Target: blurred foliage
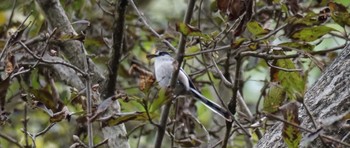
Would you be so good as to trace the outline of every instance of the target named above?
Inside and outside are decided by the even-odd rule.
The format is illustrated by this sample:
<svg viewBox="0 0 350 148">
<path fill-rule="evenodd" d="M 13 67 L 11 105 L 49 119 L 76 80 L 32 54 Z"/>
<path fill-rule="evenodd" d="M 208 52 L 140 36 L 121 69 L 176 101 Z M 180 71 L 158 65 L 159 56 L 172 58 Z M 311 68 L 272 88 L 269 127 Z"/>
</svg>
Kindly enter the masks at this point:
<svg viewBox="0 0 350 148">
<path fill-rule="evenodd" d="M 167 101 L 167 90 L 159 89 L 152 74 L 152 62 L 145 56 L 165 47 L 159 45 L 161 39 L 166 39 L 176 47 L 181 34 L 188 36 L 185 54 L 190 56 L 185 56 L 184 68 L 204 95 L 218 102 L 220 97 L 225 105 L 232 97 L 232 91 L 221 82 L 220 74 L 211 64 L 212 60 L 216 62 L 222 72 L 234 74 L 236 65 L 235 56 L 245 53 L 249 56 L 241 56 L 240 89 L 255 118 L 249 121 L 239 117 L 242 124 L 251 125 L 266 113 L 274 113 L 280 111 L 280 107 L 289 102 L 303 97 L 307 89 L 319 76 L 323 67 L 329 65 L 339 51 L 333 50 L 326 52 L 321 51 L 338 47 L 342 48 L 343 43 L 348 39 L 349 16 L 349 0 L 335 0 L 329 4 L 327 0 L 317 1 L 305 0 L 296 5 L 296 1 L 264 0 L 255 1 L 254 16 L 241 0 L 217 0 L 197 1 L 191 24 L 186 24 L 182 22 L 187 5 L 185 1 L 149 0 L 135 3 L 145 15 L 146 19 L 155 30 L 162 35 L 160 39 L 154 36 L 146 25 L 142 23 L 131 6 L 127 10 L 123 54 L 118 72 L 118 90 L 123 96 L 116 99 L 107 99 L 94 107 L 96 120 L 94 120 L 94 143 L 102 142 L 103 138 L 100 129 L 100 122 L 104 127 L 125 123 L 131 147 L 152 147 L 157 127 L 153 124 L 159 122 L 161 108 Z M 86 121 L 86 97 L 80 91 L 65 83 L 57 77 L 53 78 L 40 68 L 29 68 L 34 63 L 23 63 L 15 61 L 25 56 L 18 54 L 15 59 L 1 58 L 0 107 L 0 127 L 1 133 L 13 138 L 21 145 L 25 145 L 27 140 L 33 146 L 32 140 L 23 133 L 25 122 L 28 133 L 36 133 L 42 131 L 52 123 L 56 123 L 47 133 L 36 138 L 35 143 L 37 147 L 69 147 L 73 142 L 73 135 L 78 135 L 85 143 L 87 140 L 84 125 Z M 104 0 L 59 0 L 78 35 L 62 34 L 54 37 L 55 41 L 79 40 L 83 41 L 89 56 L 103 72 L 108 70 L 107 64 L 112 46 L 112 33 L 116 1 Z M 171 114 L 172 120 L 169 131 L 172 135 L 167 135 L 164 145 L 171 145 L 172 139 L 176 146 L 201 146 L 222 141 L 225 130 L 225 121 L 199 103 L 192 106 L 196 111 L 189 111 L 185 103 L 176 105 Z M 46 21 L 43 13 L 34 0 L 6 0 L 0 2 L 0 49 L 4 50 L 6 44 L 17 29 L 21 30 L 18 40 L 29 40 L 52 31 Z M 300 133 L 295 127 L 285 126 L 283 137 L 289 147 L 294 147 L 300 143 Z M 117 99 L 121 104 L 121 114 L 108 118 L 100 119 L 98 115 L 102 114 Z M 229 147 L 245 147 L 244 134 L 237 133 L 229 143 Z M 296 109 L 284 110 L 286 120 L 298 124 Z M 8 77 L 20 66 L 27 68 L 31 71 L 12 78 Z M 186 112 L 185 117 L 191 119 L 189 123 L 181 123 L 182 119 L 176 115 L 178 110 Z M 12 147 L 16 145 L 0 137 L 0 147 Z M 28 28 L 22 29 L 20 25 L 28 15 L 28 20 L 24 24 Z M 196 128 L 183 130 L 190 123 Z M 61 55 L 53 46 L 51 53 Z M 255 143 L 259 138 L 252 132 Z M 284 57 L 292 56 L 292 58 L 276 58 L 268 56 Z M 257 103 L 259 98 L 264 99 L 262 104 Z M 93 90 L 94 95 L 98 96 L 98 90 Z M 181 133 L 191 129 L 193 133 Z M 55 81 L 53 85 L 49 84 L 51 80 Z M 58 98 L 55 94 L 55 88 L 58 92 Z M 278 30 L 282 25 L 286 25 Z"/>
</svg>

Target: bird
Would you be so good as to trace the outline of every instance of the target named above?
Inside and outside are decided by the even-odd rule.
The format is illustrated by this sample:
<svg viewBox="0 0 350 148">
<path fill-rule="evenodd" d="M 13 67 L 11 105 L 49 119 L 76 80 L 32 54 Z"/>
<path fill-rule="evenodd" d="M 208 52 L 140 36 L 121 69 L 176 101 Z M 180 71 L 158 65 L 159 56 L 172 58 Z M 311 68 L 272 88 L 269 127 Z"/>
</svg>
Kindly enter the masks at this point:
<svg viewBox="0 0 350 148">
<path fill-rule="evenodd" d="M 197 100 L 203 103 L 204 105 L 215 113 L 226 119 L 228 121 L 232 121 L 232 118 L 230 112 L 229 112 L 225 109 L 216 103 L 208 99 L 200 93 L 200 92 L 195 86 L 193 82 L 190 78 L 182 68 L 180 68 L 177 80 L 177 83 L 174 90 L 174 94 L 177 95 L 191 95 Z M 173 72 L 177 69 L 177 62 L 168 52 L 164 51 L 158 51 L 154 54 L 151 54 L 147 55 L 147 58 L 152 59 L 154 59 L 154 70 L 155 76 L 159 86 L 166 89 L 171 86 L 170 85 L 170 80 L 171 82 Z"/>
</svg>

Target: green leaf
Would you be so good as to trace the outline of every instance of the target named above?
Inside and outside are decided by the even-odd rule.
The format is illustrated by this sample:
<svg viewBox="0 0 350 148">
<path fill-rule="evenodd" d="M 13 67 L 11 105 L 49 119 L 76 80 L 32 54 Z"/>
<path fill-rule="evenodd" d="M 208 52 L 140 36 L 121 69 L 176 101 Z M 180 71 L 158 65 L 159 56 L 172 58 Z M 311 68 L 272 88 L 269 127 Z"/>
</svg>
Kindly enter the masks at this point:
<svg viewBox="0 0 350 148">
<path fill-rule="evenodd" d="M 235 42 L 231 43 L 231 47 L 234 49 L 235 49 L 241 46 L 244 42 L 244 41 L 248 40 L 245 38 L 239 38 L 235 40 L 233 41 Z"/>
<path fill-rule="evenodd" d="M 344 6 L 349 6 L 350 5 L 350 1 L 348 0 L 334 0 L 335 3 L 338 3 L 343 5 Z"/>
<path fill-rule="evenodd" d="M 284 123 L 282 134 L 283 139 L 286 144 L 288 147 L 289 148 L 298 148 L 302 137 L 300 130 L 296 127 L 293 126 L 289 124 Z M 297 102 L 289 102 L 281 107 L 281 110 L 283 114 L 284 119 L 290 123 L 294 123 L 296 125 L 300 125 L 300 122 L 298 118 L 298 107 Z"/>
<path fill-rule="evenodd" d="M 350 15 L 345 6 L 339 3 L 333 2 L 329 2 L 328 5 L 330 9 L 331 13 L 331 16 L 333 20 L 341 26 L 344 27 L 345 25 L 350 26 Z"/>
<path fill-rule="evenodd" d="M 287 5 L 286 4 L 282 4 L 281 7 L 282 12 L 287 13 L 288 13 L 289 10 Z"/>
<path fill-rule="evenodd" d="M 186 48 L 186 52 L 185 50 L 186 54 L 192 54 L 197 52 L 201 50 L 200 49 L 198 46 L 193 46 Z M 189 57 L 192 58 L 194 57 Z"/>
<path fill-rule="evenodd" d="M 299 96 L 303 96 L 305 89 L 305 82 L 300 73 L 298 72 L 289 72 L 281 70 L 279 70 L 278 73 L 278 78 L 282 86 L 286 91 L 288 98 L 292 100 L 296 100 L 298 97 Z M 276 66 L 283 68 L 290 69 L 294 69 L 296 68 L 292 60 L 288 59 L 279 59 L 281 60 L 277 60 Z"/>
<path fill-rule="evenodd" d="M 307 12 L 306 16 L 302 17 L 298 16 L 292 16 L 288 18 L 287 17 L 287 21 L 290 25 L 291 24 L 295 25 L 300 24 L 308 26 L 316 25 L 320 23 L 318 19 L 319 15 L 312 11 L 308 11 L 310 12 Z"/>
<path fill-rule="evenodd" d="M 280 106 L 284 101 L 285 99 L 285 95 L 286 93 L 284 88 L 278 84 L 276 83 L 271 83 L 270 86 L 270 88 L 265 99 L 264 98 L 263 110 L 269 113 L 273 113 L 277 111 Z"/>
<path fill-rule="evenodd" d="M 40 102 L 44 104 L 45 106 L 46 107 L 54 111 L 54 112 L 57 111 L 56 107 L 56 103 L 54 102 L 54 98 L 52 94 L 46 89 L 30 89 L 29 92 L 34 95 L 34 98 L 33 99 Z"/>
<path fill-rule="evenodd" d="M 177 23 L 176 26 L 176 30 L 180 32 L 182 34 L 188 36 L 202 36 L 202 35 L 201 31 L 197 28 L 196 28 L 193 26 L 191 26 L 187 24 L 181 23 Z"/>
<path fill-rule="evenodd" d="M 30 77 L 31 87 L 35 89 L 39 89 L 41 87 L 39 81 L 40 77 L 38 68 L 36 68 L 32 70 L 30 74 Z"/>
<path fill-rule="evenodd" d="M 78 35 L 74 34 L 63 34 L 58 37 L 60 38 L 57 38 L 58 40 L 63 42 L 66 41 L 71 40 L 75 40 L 84 41 L 85 40 L 85 36 L 81 34 L 76 34 Z"/>
<path fill-rule="evenodd" d="M 256 50 L 257 50 L 259 46 L 258 42 L 253 42 L 249 44 L 248 48 L 255 51 Z"/>
<path fill-rule="evenodd" d="M 334 31 L 334 29 L 326 26 L 315 26 L 317 27 L 313 27 L 305 28 L 301 30 L 297 31 L 294 33 L 293 33 L 291 38 L 298 40 L 303 41 L 309 42 L 314 41 L 320 38 L 324 35 L 330 32 L 330 31 Z"/>
<path fill-rule="evenodd" d="M 307 43 L 290 42 L 287 42 L 285 43 L 279 44 L 279 46 L 285 46 L 294 48 L 299 49 L 301 49 L 307 51 L 311 51 L 313 50 L 315 46 Z"/>
<path fill-rule="evenodd" d="M 265 29 L 263 29 L 261 25 L 257 22 L 256 21 L 252 21 L 247 23 L 247 28 L 249 32 L 255 36 L 263 35 L 268 33 L 269 31 Z"/>
</svg>

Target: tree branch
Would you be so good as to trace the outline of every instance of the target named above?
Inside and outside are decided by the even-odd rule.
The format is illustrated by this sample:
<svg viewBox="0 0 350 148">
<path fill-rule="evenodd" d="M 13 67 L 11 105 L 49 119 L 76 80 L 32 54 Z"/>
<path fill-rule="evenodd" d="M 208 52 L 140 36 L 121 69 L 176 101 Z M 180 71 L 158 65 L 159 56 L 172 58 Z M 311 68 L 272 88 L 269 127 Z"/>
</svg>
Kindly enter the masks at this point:
<svg viewBox="0 0 350 148">
<path fill-rule="evenodd" d="M 101 93 L 102 98 L 107 98 L 115 95 L 117 81 L 118 73 L 118 68 L 120 65 L 120 60 L 122 55 L 123 47 L 124 36 L 125 24 L 125 17 L 128 1 L 126 0 L 116 0 L 116 13 L 113 24 L 113 47 L 110 60 L 108 64 L 108 79 L 105 84 L 103 90 L 102 95 Z M 102 131 L 105 139 L 109 139 L 108 144 L 109 147 L 121 147 L 126 148 L 130 147 L 126 136 L 127 136 L 126 130 L 124 124 L 120 124 L 112 127 L 107 126 L 103 127 Z M 120 113 L 120 105 L 117 100 L 113 102 L 116 108 L 110 108 L 112 109 L 103 115 L 107 116 L 113 113 Z"/>
<path fill-rule="evenodd" d="M 77 34 L 72 26 L 65 13 L 65 12 L 60 3 L 59 0 L 36 0 L 43 11 L 52 29 L 53 28 L 57 28 L 59 33 L 70 34 L 76 35 Z M 81 69 L 85 68 L 84 67 L 84 60 L 86 60 L 82 54 L 81 44 L 80 41 L 74 40 L 69 40 L 64 42 L 59 46 L 61 46 L 61 50 L 66 58 L 74 65 Z M 93 63 L 91 59 L 89 59 L 89 66 L 90 72 L 94 73 L 94 75 L 92 75 L 92 82 L 93 84 L 101 82 L 105 79 L 101 72 L 97 68 L 95 64 Z M 87 53 L 84 50 L 83 53 Z"/>
<path fill-rule="evenodd" d="M 348 58 L 350 54 L 350 48 L 348 44 L 341 53 L 325 71 L 324 73 L 318 80 L 306 93 L 304 97 L 305 102 L 316 121 L 326 122 L 328 120 L 332 120 L 334 123 L 335 117 L 345 113 L 349 110 L 350 82 L 349 80 L 350 76 L 350 70 L 347 65 L 350 65 L 350 59 Z M 282 130 L 283 124 L 276 123 L 273 127 L 266 131 L 266 132 L 262 139 L 260 139 L 256 147 L 284 147 L 285 145 L 284 141 L 280 137 Z M 323 138 L 335 137 L 335 140 L 333 140 L 333 144 L 342 144 L 336 140 L 338 139 L 342 139 L 342 136 L 346 135 L 347 131 L 342 128 L 337 124 L 332 124 L 327 126 L 327 133 L 323 134 Z M 299 112 L 299 117 L 303 119 L 299 127 L 303 127 L 305 129 L 312 129 L 314 126 L 305 108 L 301 108 Z M 313 147 L 324 147 L 319 140 L 320 139 L 316 139 L 311 143 Z M 343 142 L 349 143 L 350 139 Z M 323 128 L 325 128 L 325 124 L 321 124 Z M 333 117 L 334 119 L 328 119 Z"/>
<path fill-rule="evenodd" d="M 160 123 L 160 128 L 158 128 L 156 140 L 155 144 L 155 148 L 161 148 L 163 138 L 165 133 L 167 120 L 168 116 L 171 106 L 171 101 L 169 101 L 164 107 L 162 111 Z M 170 84 L 170 89 L 173 89 L 175 86 L 177 82 L 177 79 L 180 67 L 183 60 L 185 48 L 186 40 L 187 37 L 185 35 L 181 34 L 179 44 L 179 48 L 177 52 L 176 59 L 178 63 L 178 67 L 177 68 L 172 75 L 172 78 Z M 189 24 L 191 20 L 192 15 L 196 0 L 190 0 L 188 3 L 188 5 L 184 20 L 183 19 L 184 24 Z"/>
</svg>

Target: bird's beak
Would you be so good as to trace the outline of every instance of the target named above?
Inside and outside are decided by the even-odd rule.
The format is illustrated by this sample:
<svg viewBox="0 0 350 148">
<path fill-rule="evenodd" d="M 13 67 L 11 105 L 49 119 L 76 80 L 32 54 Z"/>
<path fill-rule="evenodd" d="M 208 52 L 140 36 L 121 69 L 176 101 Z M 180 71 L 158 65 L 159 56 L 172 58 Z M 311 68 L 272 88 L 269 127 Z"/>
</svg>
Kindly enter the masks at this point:
<svg viewBox="0 0 350 148">
<path fill-rule="evenodd" d="M 147 57 L 148 60 L 149 58 L 149 60 L 157 56 L 156 54 L 149 54 L 145 57 Z"/>
</svg>

